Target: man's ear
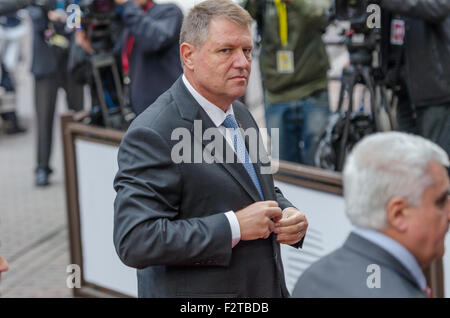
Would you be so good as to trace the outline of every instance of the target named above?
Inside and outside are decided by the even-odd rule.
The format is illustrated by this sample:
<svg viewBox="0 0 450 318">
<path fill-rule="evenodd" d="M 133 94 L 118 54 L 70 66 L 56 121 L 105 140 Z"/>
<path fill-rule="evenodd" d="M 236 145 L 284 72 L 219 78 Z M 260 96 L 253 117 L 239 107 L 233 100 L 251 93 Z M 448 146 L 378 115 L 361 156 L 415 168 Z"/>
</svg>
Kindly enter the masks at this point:
<svg viewBox="0 0 450 318">
<path fill-rule="evenodd" d="M 410 206 L 405 198 L 399 197 L 393 197 L 388 201 L 386 209 L 388 226 L 394 229 L 399 232 L 405 232 L 408 228 L 408 209 Z"/>
<path fill-rule="evenodd" d="M 185 42 L 180 45 L 180 55 L 185 67 L 186 67 L 190 70 L 193 71 L 194 67 L 194 57 L 196 50 L 194 46 L 191 44 Z"/>
</svg>

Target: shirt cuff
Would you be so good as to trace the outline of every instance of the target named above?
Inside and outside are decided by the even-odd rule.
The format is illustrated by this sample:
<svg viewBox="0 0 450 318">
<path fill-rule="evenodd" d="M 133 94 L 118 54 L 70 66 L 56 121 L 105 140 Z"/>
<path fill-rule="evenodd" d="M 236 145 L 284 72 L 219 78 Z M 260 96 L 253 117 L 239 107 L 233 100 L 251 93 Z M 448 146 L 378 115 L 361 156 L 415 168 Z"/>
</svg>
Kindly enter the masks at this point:
<svg viewBox="0 0 450 318">
<path fill-rule="evenodd" d="M 234 212 L 232 211 L 228 211 L 230 212 L 226 212 L 225 215 L 229 221 L 232 235 L 232 248 L 234 248 L 239 242 L 241 238 L 240 228 L 238 220 Z"/>
</svg>

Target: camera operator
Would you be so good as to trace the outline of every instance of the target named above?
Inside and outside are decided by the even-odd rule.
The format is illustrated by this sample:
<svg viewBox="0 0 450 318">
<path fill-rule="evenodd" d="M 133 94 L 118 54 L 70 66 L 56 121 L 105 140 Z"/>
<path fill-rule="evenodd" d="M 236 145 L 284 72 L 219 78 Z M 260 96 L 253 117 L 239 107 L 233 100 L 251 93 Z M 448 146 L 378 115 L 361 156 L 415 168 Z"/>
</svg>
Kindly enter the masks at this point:
<svg viewBox="0 0 450 318">
<path fill-rule="evenodd" d="M 52 171 L 49 166 L 52 145 L 53 129 L 53 122 L 58 88 L 65 88 L 68 106 L 71 110 L 78 111 L 83 110 L 83 86 L 74 82 L 73 78 L 68 73 L 68 55 L 69 49 L 72 44 L 71 37 L 71 31 L 65 28 L 66 24 L 65 8 L 72 2 L 61 0 L 47 0 L 44 5 L 29 7 L 29 13 L 33 23 L 33 53 L 32 70 L 35 80 L 35 101 L 38 131 L 37 146 L 37 163 L 35 185 L 40 186 L 45 186 L 49 184 L 49 176 Z"/>
<path fill-rule="evenodd" d="M 169 89 L 182 72 L 179 54 L 179 37 L 183 16 L 182 11 L 174 4 L 158 4 L 150 0 L 114 0 L 119 7 L 120 15 L 126 29 L 123 35 L 121 48 L 122 56 L 122 64 L 124 75 L 130 77 L 130 100 L 133 111 L 138 115 L 150 105 L 164 92 Z"/>
<path fill-rule="evenodd" d="M 404 58 L 401 76 L 403 83 L 402 90 L 399 95 L 399 104 L 397 108 L 397 119 L 400 130 L 418 134 L 438 144 L 450 154 L 450 0 L 383 0 L 379 2 L 382 8 L 393 14 L 398 14 L 405 22 Z"/>
</svg>

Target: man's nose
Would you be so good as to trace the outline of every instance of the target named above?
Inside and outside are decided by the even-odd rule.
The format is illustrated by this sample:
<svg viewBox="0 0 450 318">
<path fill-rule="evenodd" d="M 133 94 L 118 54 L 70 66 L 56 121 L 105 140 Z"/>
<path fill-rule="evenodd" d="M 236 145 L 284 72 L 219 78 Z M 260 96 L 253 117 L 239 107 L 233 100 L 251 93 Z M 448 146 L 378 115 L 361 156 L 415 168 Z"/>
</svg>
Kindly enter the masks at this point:
<svg viewBox="0 0 450 318">
<path fill-rule="evenodd" d="M 234 61 L 233 66 L 237 68 L 240 68 L 245 69 L 249 67 L 251 62 L 249 58 L 246 55 L 243 50 L 237 50 L 237 52 L 234 57 Z"/>
</svg>

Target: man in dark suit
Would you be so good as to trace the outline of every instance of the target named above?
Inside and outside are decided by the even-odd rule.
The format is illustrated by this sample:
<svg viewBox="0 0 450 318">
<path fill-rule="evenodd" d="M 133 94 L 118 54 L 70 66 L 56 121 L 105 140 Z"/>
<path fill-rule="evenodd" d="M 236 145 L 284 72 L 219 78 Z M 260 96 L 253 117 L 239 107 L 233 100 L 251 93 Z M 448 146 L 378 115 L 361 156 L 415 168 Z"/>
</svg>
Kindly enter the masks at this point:
<svg viewBox="0 0 450 318">
<path fill-rule="evenodd" d="M 176 4 L 161 4 L 155 3 L 151 0 L 115 0 L 116 4 L 120 5 L 121 18 L 126 28 L 124 34 L 122 46 L 122 63 L 124 73 L 130 77 L 130 100 L 133 111 L 138 115 L 143 111 L 171 86 L 182 73 L 179 52 L 179 38 L 180 30 L 183 19 L 183 14 Z"/>
<path fill-rule="evenodd" d="M 138 295 L 142 297 L 288 297 L 280 252 L 280 243 L 300 247 L 308 225 L 304 214 L 295 209 L 274 185 L 272 175 L 260 173 L 268 162 L 252 155 L 252 140 L 245 142 L 238 127 L 258 132 L 257 125 L 246 107 L 235 100 L 245 93 L 250 72 L 252 40 L 249 28 L 252 19 L 244 9 L 229 0 L 207 0 L 194 7 L 183 21 L 180 50 L 183 63 L 184 75 L 150 107 L 134 120 L 123 140 L 118 155 L 119 169 L 114 184 L 117 195 L 115 202 L 114 242 L 118 255 L 125 264 L 138 269 Z M 206 131 L 217 131 L 216 139 L 222 141 L 223 147 L 216 147 L 210 153 L 216 160 L 209 164 L 205 156 L 209 143 L 203 136 Z M 186 160 L 180 162 L 175 158 L 177 146 L 176 131 L 189 133 L 185 147 L 180 152 Z M 233 155 L 230 161 L 221 156 L 225 153 Z M 199 154 L 204 160 L 197 160 Z"/>
<path fill-rule="evenodd" d="M 437 145 L 421 137 L 395 132 L 373 134 L 362 140 L 355 148 L 347 160 L 343 173 L 344 193 L 348 216 L 355 227 L 343 246 L 312 265 L 302 274 L 293 292 L 292 297 L 406 297 L 411 298 L 432 296 L 422 271 L 444 254 L 444 242 L 450 221 L 449 179 L 445 166 L 449 167 L 449 160 L 445 151 Z"/>
</svg>

